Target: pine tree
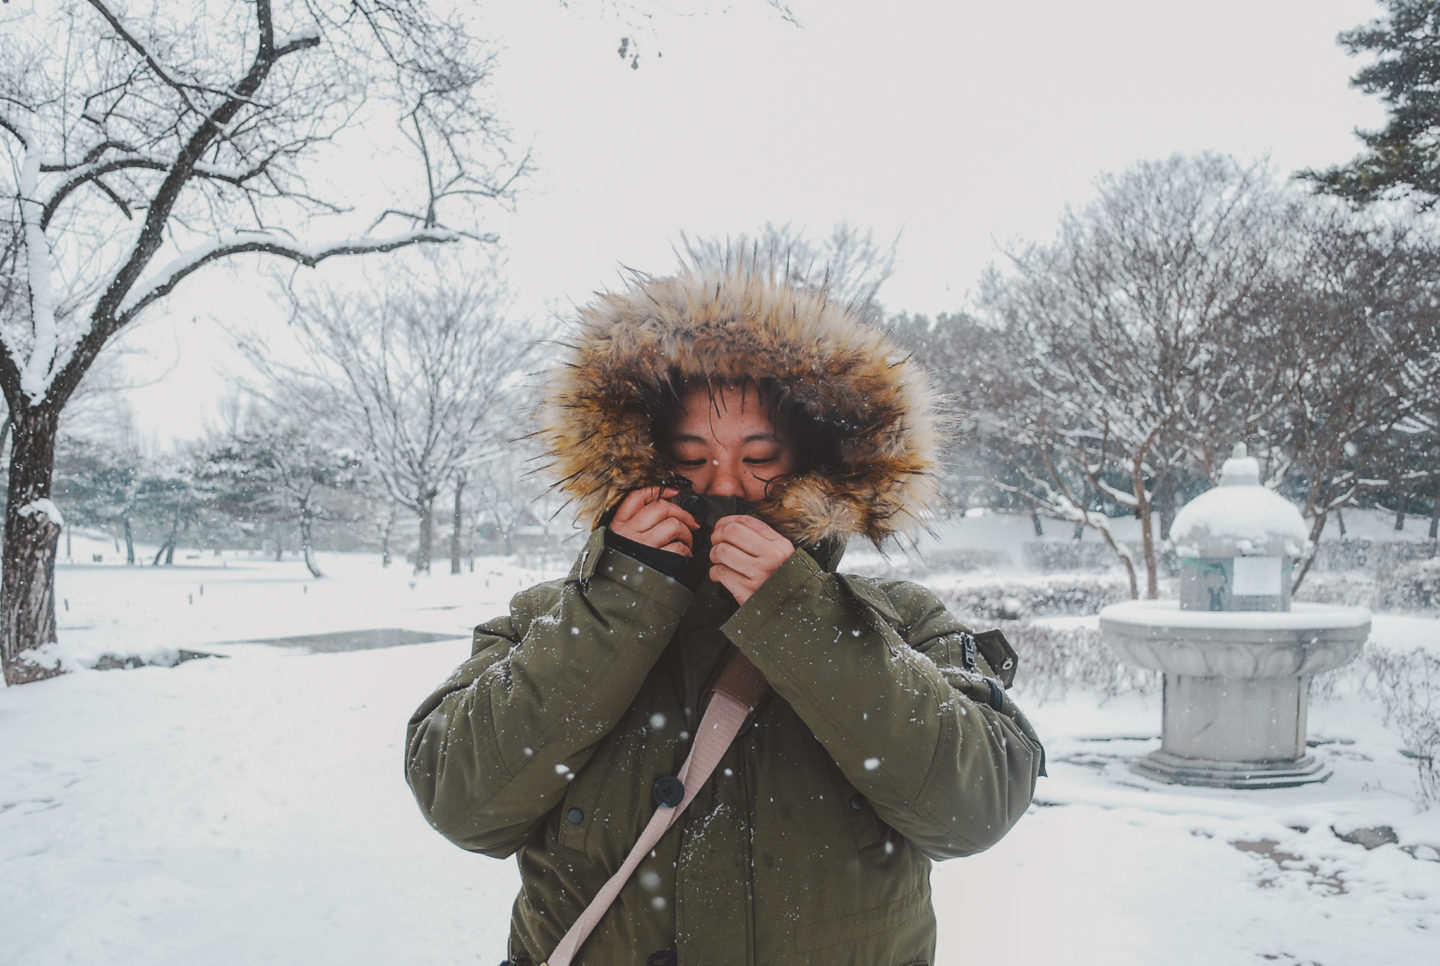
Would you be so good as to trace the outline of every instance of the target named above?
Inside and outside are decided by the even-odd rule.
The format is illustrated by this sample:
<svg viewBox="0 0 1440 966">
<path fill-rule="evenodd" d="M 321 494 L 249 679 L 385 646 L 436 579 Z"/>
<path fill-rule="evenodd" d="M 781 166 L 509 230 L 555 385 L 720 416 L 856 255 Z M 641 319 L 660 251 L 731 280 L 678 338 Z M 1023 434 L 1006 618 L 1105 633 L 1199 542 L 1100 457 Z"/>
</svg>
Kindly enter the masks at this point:
<svg viewBox="0 0 1440 966">
<path fill-rule="evenodd" d="M 1385 101 L 1389 122 L 1380 130 L 1356 132 L 1368 150 L 1347 164 L 1321 171 L 1307 169 L 1298 175 L 1313 182 L 1317 191 L 1347 198 L 1355 204 L 1365 204 L 1387 197 L 1409 197 L 1422 212 L 1440 201 L 1440 4 L 1430 0 L 1381 0 L 1389 16 L 1341 33 L 1338 40 L 1351 54 L 1374 53 L 1377 60 L 1352 76 L 1352 85 Z"/>
</svg>

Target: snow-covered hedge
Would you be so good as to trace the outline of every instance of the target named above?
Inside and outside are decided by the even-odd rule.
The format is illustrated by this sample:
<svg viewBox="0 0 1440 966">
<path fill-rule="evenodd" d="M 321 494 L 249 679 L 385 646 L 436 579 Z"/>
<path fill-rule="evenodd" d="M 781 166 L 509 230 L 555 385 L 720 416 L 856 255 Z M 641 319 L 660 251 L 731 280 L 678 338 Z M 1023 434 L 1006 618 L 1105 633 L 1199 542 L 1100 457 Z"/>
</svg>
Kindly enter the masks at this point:
<svg viewBox="0 0 1440 966">
<path fill-rule="evenodd" d="M 1331 571 L 1364 570 L 1384 571 L 1403 564 L 1435 557 L 1440 553 L 1437 541 L 1374 540 L 1362 537 L 1345 537 L 1337 540 L 1321 540 L 1316 554 L 1314 569 Z"/>
<path fill-rule="evenodd" d="M 1309 573 L 1295 598 L 1302 601 L 1369 607 L 1373 610 L 1410 612 L 1440 609 L 1440 557 L 1403 564 L 1383 570 L 1374 577 L 1352 573 Z"/>
<path fill-rule="evenodd" d="M 1360 687 L 1378 700 L 1384 710 L 1386 725 L 1395 729 L 1403 744 L 1403 753 L 1415 762 L 1421 801 L 1430 806 L 1440 801 L 1440 653 L 1422 648 L 1405 651 L 1394 651 L 1367 645 L 1358 664 L 1362 675 Z"/>
<path fill-rule="evenodd" d="M 1047 541 L 1033 540 L 1024 542 L 1021 549 L 1023 564 L 1029 569 L 1046 573 L 1106 571 L 1119 565 L 1119 558 L 1109 546 L 1095 541 Z"/>
<path fill-rule="evenodd" d="M 1082 627 L 1063 628 L 1025 621 L 1004 621 L 999 624 L 1018 656 L 1015 690 L 1026 701 L 1047 701 L 1081 689 L 1105 699 L 1123 693 L 1148 693 L 1159 689 L 1160 674 L 1121 661 L 1102 640 L 1097 629 Z"/>
<path fill-rule="evenodd" d="M 1403 564 L 1381 574 L 1377 579 L 1374 605 L 1375 609 L 1409 611 L 1440 608 L 1440 557 L 1433 557 L 1429 559 Z"/>
<path fill-rule="evenodd" d="M 955 547 L 941 547 L 928 550 L 922 554 L 910 553 L 891 553 L 883 557 L 875 554 L 856 554 L 854 571 L 923 580 L 931 575 L 947 572 L 971 572 L 1013 566 L 1013 559 L 1005 552 L 983 548 Z M 847 556 L 847 571 L 850 567 L 851 557 Z"/>
<path fill-rule="evenodd" d="M 938 592 L 952 612 L 963 619 L 1011 620 L 1041 616 L 1095 614 L 1106 605 L 1129 599 L 1128 583 L 1120 576 L 1100 576 L 1078 575 L 1015 580 L 980 584 L 957 584 L 947 588 L 938 588 Z"/>
<path fill-rule="evenodd" d="M 1306 576 L 1295 596 L 1295 601 L 1350 606 L 1373 607 L 1376 593 L 1376 581 L 1368 575 L 1351 573 L 1318 573 L 1311 571 Z"/>
</svg>

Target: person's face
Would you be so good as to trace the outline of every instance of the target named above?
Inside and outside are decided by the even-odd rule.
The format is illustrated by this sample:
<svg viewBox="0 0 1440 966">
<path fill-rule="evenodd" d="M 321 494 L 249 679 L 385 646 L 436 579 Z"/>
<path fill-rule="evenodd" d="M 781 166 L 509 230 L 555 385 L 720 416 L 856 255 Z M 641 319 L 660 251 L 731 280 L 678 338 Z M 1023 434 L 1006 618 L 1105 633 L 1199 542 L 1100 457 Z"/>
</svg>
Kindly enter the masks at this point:
<svg viewBox="0 0 1440 966">
<path fill-rule="evenodd" d="M 794 460 L 793 445 L 771 421 L 768 404 L 753 389 L 727 388 L 713 392 L 705 386 L 687 393 L 669 441 L 671 461 L 679 474 L 689 481 L 696 494 L 742 497 L 752 503 L 763 499 L 768 482 L 791 471 Z"/>
</svg>

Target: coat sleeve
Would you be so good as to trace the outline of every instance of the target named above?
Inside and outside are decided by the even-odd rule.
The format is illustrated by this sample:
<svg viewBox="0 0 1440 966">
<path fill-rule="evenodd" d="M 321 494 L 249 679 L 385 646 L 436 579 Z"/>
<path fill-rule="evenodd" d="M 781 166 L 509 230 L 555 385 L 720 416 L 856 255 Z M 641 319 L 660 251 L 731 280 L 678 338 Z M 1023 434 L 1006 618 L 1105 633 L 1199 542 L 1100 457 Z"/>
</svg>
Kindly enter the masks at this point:
<svg viewBox="0 0 1440 966">
<path fill-rule="evenodd" d="M 512 599 L 509 614 L 475 628 L 472 656 L 423 702 L 408 722 L 405 775 L 424 815 L 432 826 L 460 847 L 499 857 L 511 855 L 527 840 L 546 813 L 562 800 L 569 777 L 586 765 L 596 745 L 620 720 L 669 640 L 692 596 L 687 587 L 621 553 L 606 549 L 597 530 L 566 580 L 528 589 Z"/>
<path fill-rule="evenodd" d="M 732 642 L 745 653 L 809 727 L 853 785 L 868 798 L 880 817 L 934 859 L 977 853 L 998 841 L 1029 807 L 1041 766 L 1043 750 L 1022 718 L 993 708 L 985 680 L 962 669 L 952 655 L 963 650 L 965 629 L 928 590 L 901 581 L 888 588 L 825 572 L 799 549 L 722 628 Z"/>
</svg>

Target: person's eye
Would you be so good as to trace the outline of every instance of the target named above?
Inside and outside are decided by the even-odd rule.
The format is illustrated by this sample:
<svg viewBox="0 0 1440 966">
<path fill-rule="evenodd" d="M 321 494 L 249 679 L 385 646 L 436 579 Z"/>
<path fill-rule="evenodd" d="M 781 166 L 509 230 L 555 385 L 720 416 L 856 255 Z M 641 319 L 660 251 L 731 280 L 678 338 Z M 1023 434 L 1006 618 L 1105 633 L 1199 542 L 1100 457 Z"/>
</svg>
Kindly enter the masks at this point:
<svg viewBox="0 0 1440 966">
<path fill-rule="evenodd" d="M 706 464 L 706 459 L 702 457 L 691 459 L 677 458 L 674 461 L 676 466 L 686 468 L 698 468 Z"/>
<path fill-rule="evenodd" d="M 744 460 L 745 463 L 751 465 L 767 465 L 773 463 L 778 459 L 778 455 L 768 455 L 770 456 L 752 457 L 746 457 Z"/>
</svg>

